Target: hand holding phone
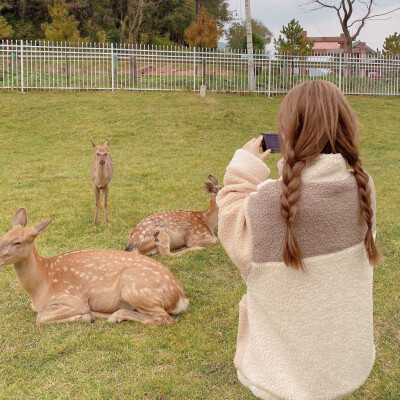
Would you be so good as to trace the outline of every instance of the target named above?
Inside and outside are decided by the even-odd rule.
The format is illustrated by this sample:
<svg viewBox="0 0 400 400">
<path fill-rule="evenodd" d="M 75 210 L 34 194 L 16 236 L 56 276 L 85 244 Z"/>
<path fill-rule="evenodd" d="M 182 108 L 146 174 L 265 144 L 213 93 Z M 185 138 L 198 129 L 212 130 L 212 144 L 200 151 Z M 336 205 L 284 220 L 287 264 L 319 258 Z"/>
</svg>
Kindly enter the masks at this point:
<svg viewBox="0 0 400 400">
<path fill-rule="evenodd" d="M 267 158 L 271 152 L 271 150 L 268 150 L 264 152 L 260 153 L 261 143 L 263 136 L 261 135 L 256 138 L 253 138 L 250 140 L 243 146 L 243 150 L 245 150 L 252 154 L 256 157 L 263 161 L 267 159 Z"/>
<path fill-rule="evenodd" d="M 273 152 L 280 152 L 280 147 L 277 133 L 270 132 L 268 133 L 262 133 L 263 138 L 261 144 L 262 148 L 264 152 L 269 149 Z"/>
</svg>

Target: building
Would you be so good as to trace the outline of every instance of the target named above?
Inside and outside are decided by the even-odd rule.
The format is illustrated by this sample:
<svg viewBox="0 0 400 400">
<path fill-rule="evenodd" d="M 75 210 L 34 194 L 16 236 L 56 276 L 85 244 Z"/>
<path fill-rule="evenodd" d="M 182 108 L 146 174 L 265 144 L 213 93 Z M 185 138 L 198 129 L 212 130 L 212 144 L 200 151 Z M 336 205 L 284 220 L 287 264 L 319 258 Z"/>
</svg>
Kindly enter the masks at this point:
<svg viewBox="0 0 400 400">
<path fill-rule="evenodd" d="M 336 37 L 307 37 L 307 31 L 302 31 L 303 39 L 310 41 L 314 41 L 313 49 L 315 53 L 322 54 L 331 54 L 348 53 L 348 48 L 346 39 L 343 33 Z M 368 46 L 367 46 L 365 42 L 355 41 L 352 45 L 352 53 L 355 57 L 357 55 L 366 57 L 375 55 L 375 51 Z"/>
</svg>

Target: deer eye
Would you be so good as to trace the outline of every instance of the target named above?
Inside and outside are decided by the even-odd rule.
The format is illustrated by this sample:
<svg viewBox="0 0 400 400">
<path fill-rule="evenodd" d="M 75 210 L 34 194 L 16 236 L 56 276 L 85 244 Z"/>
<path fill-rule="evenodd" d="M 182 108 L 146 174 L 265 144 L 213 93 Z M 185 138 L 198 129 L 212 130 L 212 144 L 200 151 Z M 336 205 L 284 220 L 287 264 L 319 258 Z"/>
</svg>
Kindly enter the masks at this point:
<svg viewBox="0 0 400 400">
<path fill-rule="evenodd" d="M 103 154 L 106 156 L 109 154 L 107 153 Z"/>
<path fill-rule="evenodd" d="M 19 245 L 23 244 L 21 243 L 23 242 L 16 242 L 12 244 L 13 247 Z"/>
<path fill-rule="evenodd" d="M 97 152 L 97 156 L 100 156 L 99 152 L 98 154 Z"/>
</svg>

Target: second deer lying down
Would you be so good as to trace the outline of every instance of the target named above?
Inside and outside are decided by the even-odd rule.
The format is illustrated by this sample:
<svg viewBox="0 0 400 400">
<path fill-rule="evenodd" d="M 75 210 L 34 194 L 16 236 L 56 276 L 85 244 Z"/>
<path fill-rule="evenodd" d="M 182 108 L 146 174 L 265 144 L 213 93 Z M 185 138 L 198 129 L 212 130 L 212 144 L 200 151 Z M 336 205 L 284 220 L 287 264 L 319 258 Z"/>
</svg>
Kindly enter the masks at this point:
<svg viewBox="0 0 400 400">
<path fill-rule="evenodd" d="M 14 217 L 12 229 L 0 238 L 0 265 L 14 264 L 15 271 L 22 287 L 31 298 L 33 310 L 37 313 L 36 323 L 40 325 L 54 323 L 62 323 L 78 321 L 93 322 L 95 318 L 107 318 L 109 322 L 119 322 L 125 320 L 136 321 L 150 325 L 173 325 L 175 321 L 170 314 L 175 315 L 185 311 L 189 303 L 180 284 L 169 270 L 162 264 L 146 256 L 111 250 L 85 250 L 75 251 L 48 258 L 42 258 L 35 249 L 34 240 L 52 222 L 52 218 L 34 227 L 26 227 L 27 221 L 25 209 L 20 209 Z"/>
<path fill-rule="evenodd" d="M 189 211 L 183 210 L 162 212 L 148 217 L 137 224 L 130 234 L 129 240 L 125 250 L 147 255 L 152 255 L 158 253 L 163 256 L 177 256 L 189 251 L 200 250 L 208 245 L 217 243 L 218 239 L 214 236 L 214 232 L 218 224 L 218 208 L 216 204 L 216 196 L 221 187 L 213 176 L 209 175 L 210 182 L 205 182 L 204 187 L 211 194 L 210 207 L 204 211 Z M 172 253 L 171 251 L 185 246 L 188 248 Z"/>
</svg>

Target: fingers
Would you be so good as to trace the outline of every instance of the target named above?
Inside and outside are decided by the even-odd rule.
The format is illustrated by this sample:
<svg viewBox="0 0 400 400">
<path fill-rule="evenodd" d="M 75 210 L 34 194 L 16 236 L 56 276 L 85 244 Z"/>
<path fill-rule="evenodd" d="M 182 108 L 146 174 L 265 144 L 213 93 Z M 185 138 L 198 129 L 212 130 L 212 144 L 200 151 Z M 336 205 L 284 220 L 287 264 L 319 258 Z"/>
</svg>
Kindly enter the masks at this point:
<svg viewBox="0 0 400 400">
<path fill-rule="evenodd" d="M 264 152 L 260 154 L 259 153 L 259 157 L 263 162 L 266 158 L 267 159 L 271 152 L 271 149 L 269 149 Z"/>
<path fill-rule="evenodd" d="M 260 147 L 261 145 L 261 143 L 263 139 L 263 135 L 261 135 L 257 138 L 255 138 L 256 145 L 257 143 Z"/>
<path fill-rule="evenodd" d="M 263 137 L 261 134 L 258 138 L 253 138 L 246 143 L 243 147 L 243 149 L 251 153 L 263 161 L 268 157 L 271 152 L 271 150 L 269 149 L 262 153 L 260 153 L 261 142 L 262 142 Z"/>
</svg>

